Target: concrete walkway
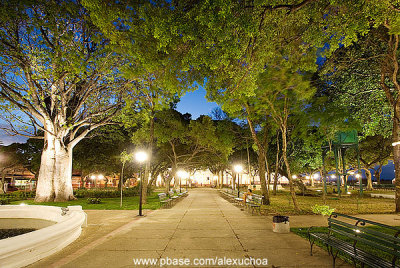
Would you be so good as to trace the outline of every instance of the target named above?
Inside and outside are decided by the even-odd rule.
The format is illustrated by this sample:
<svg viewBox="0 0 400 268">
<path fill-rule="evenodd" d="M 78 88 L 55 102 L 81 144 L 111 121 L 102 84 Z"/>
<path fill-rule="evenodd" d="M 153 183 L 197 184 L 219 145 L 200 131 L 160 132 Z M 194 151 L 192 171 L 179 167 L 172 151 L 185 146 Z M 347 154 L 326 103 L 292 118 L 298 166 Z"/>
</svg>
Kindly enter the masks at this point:
<svg viewBox="0 0 400 268">
<path fill-rule="evenodd" d="M 268 259 L 268 267 L 331 267 L 332 260 L 325 251 L 315 247 L 314 256 L 309 256 L 309 242 L 292 233 L 286 234 L 277 234 L 272 232 L 271 217 L 252 216 L 236 207 L 219 196 L 216 190 L 210 189 L 193 189 L 187 197 L 171 209 L 165 209 L 147 213 L 146 217 L 138 218 L 135 211 L 88 211 L 88 219 L 89 225 L 79 239 L 61 252 L 35 263 L 32 267 L 135 267 L 133 258 L 155 258 L 159 261 L 176 258 L 188 258 L 194 267 L 193 263 L 196 258 L 218 258 L 246 259 L 253 258 Z M 336 267 L 349 267 L 339 260 Z M 302 222 L 307 221 L 307 218 L 297 220 L 300 227 Z M 159 265 L 144 265 L 140 267 L 159 267 Z M 247 265 L 247 267 L 260 267 L 263 265 Z M 231 267 L 226 264 L 219 267 Z M 213 266 L 209 264 L 203 267 Z"/>
</svg>

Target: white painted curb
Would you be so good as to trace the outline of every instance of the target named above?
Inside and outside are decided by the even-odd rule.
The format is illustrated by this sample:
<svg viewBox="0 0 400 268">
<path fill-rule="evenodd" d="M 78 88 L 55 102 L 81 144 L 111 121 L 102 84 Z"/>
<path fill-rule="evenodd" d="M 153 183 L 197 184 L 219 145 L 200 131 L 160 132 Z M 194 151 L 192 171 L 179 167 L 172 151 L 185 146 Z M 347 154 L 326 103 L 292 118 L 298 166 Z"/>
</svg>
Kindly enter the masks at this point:
<svg viewBox="0 0 400 268">
<path fill-rule="evenodd" d="M 0 207 L 0 218 L 30 218 L 47 220 L 56 222 L 56 224 L 25 234 L 0 240 L 0 267 L 4 268 L 9 267 L 22 267 L 28 265 L 52 254 L 60 250 L 78 238 L 81 234 L 82 226 L 86 226 L 86 213 L 82 211 L 82 206 L 69 206 L 67 210 L 63 208 L 51 206 L 42 206 L 28 205 L 24 206 L 14 205 L 4 205 Z"/>
</svg>

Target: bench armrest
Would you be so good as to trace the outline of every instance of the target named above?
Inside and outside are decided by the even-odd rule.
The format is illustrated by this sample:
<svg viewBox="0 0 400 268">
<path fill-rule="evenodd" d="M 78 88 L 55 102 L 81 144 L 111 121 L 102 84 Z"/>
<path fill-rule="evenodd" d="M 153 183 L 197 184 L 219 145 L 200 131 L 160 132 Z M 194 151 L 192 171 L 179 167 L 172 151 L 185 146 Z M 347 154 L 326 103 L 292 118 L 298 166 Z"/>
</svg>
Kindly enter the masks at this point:
<svg viewBox="0 0 400 268">
<path fill-rule="evenodd" d="M 311 237 L 310 232 L 311 234 L 312 229 L 316 227 L 314 226 L 312 226 L 308 228 L 307 231 L 307 236 L 310 242 Z"/>
</svg>

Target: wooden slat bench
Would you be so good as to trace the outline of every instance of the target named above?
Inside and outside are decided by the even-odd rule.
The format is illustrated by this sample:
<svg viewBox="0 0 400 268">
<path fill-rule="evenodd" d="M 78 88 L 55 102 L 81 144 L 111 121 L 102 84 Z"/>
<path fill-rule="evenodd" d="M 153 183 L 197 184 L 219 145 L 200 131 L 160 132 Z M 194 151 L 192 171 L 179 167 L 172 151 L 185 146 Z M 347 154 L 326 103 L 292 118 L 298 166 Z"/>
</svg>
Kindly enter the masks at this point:
<svg viewBox="0 0 400 268">
<path fill-rule="evenodd" d="M 159 200 L 162 208 L 165 207 L 163 208 L 167 207 L 171 207 L 172 199 L 169 198 L 166 193 L 161 193 L 159 195 L 158 193 Z"/>
<path fill-rule="evenodd" d="M 237 195 L 234 195 L 233 190 L 229 188 L 225 188 L 227 189 L 222 189 L 220 192 L 222 197 L 230 202 L 234 202 L 235 198 L 237 198 Z"/>
<path fill-rule="evenodd" d="M 260 195 L 254 194 L 250 196 L 252 197 L 250 198 L 246 198 L 246 208 L 251 211 L 252 215 L 256 212 L 261 215 L 262 213 L 261 214 L 262 208 L 261 210 L 263 197 Z"/>
<path fill-rule="evenodd" d="M 312 249 L 315 241 L 321 241 L 326 247 L 333 260 L 333 267 L 335 267 L 335 261 L 339 252 L 350 257 L 355 265 L 360 262 L 362 268 L 364 266 L 381 268 L 388 267 L 400 267 L 397 261 L 400 256 L 400 238 L 398 238 L 400 232 L 400 228 L 390 226 L 360 218 L 338 213 L 333 213 L 328 219 L 328 233 L 324 233 L 312 232 L 313 226 L 308 229 L 308 237 L 310 244 L 310 253 L 312 256 Z M 374 229 L 374 227 L 380 227 L 380 229 Z M 387 258 L 382 257 L 387 255 Z"/>
<path fill-rule="evenodd" d="M 172 201 L 174 202 L 174 205 L 180 198 L 180 196 L 179 195 L 175 195 L 174 191 L 172 190 L 171 190 L 167 193 L 169 194 L 169 198 L 173 200 Z"/>
</svg>

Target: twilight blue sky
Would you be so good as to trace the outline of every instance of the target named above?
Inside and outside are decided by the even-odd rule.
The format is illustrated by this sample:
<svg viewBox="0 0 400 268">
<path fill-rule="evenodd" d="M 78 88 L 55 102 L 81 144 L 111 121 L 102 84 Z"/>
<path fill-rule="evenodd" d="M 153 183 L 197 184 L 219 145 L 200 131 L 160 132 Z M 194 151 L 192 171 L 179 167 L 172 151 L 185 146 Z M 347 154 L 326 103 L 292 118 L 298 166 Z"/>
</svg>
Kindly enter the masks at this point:
<svg viewBox="0 0 400 268">
<path fill-rule="evenodd" d="M 189 92 L 181 98 L 181 101 L 177 105 L 177 110 L 182 113 L 189 113 L 192 115 L 192 119 L 197 119 L 201 115 L 209 115 L 214 108 L 219 106 L 213 102 L 208 102 L 205 97 L 206 93 L 205 89 L 199 85 L 199 89 L 193 92 Z M 26 141 L 26 138 L 19 136 L 10 136 L 6 134 L 0 130 L 0 141 L 2 141 L 4 145 L 8 145 L 14 142 L 20 142 L 22 143 Z"/>
<path fill-rule="evenodd" d="M 189 92 L 181 98 L 181 100 L 177 105 L 177 110 L 182 113 L 188 113 L 192 114 L 192 119 L 196 119 L 201 115 L 209 115 L 214 108 L 219 106 L 215 103 L 213 102 L 208 102 L 206 98 L 205 99 L 206 92 L 204 88 L 200 86 L 198 87 L 200 88 L 193 92 Z"/>
</svg>

